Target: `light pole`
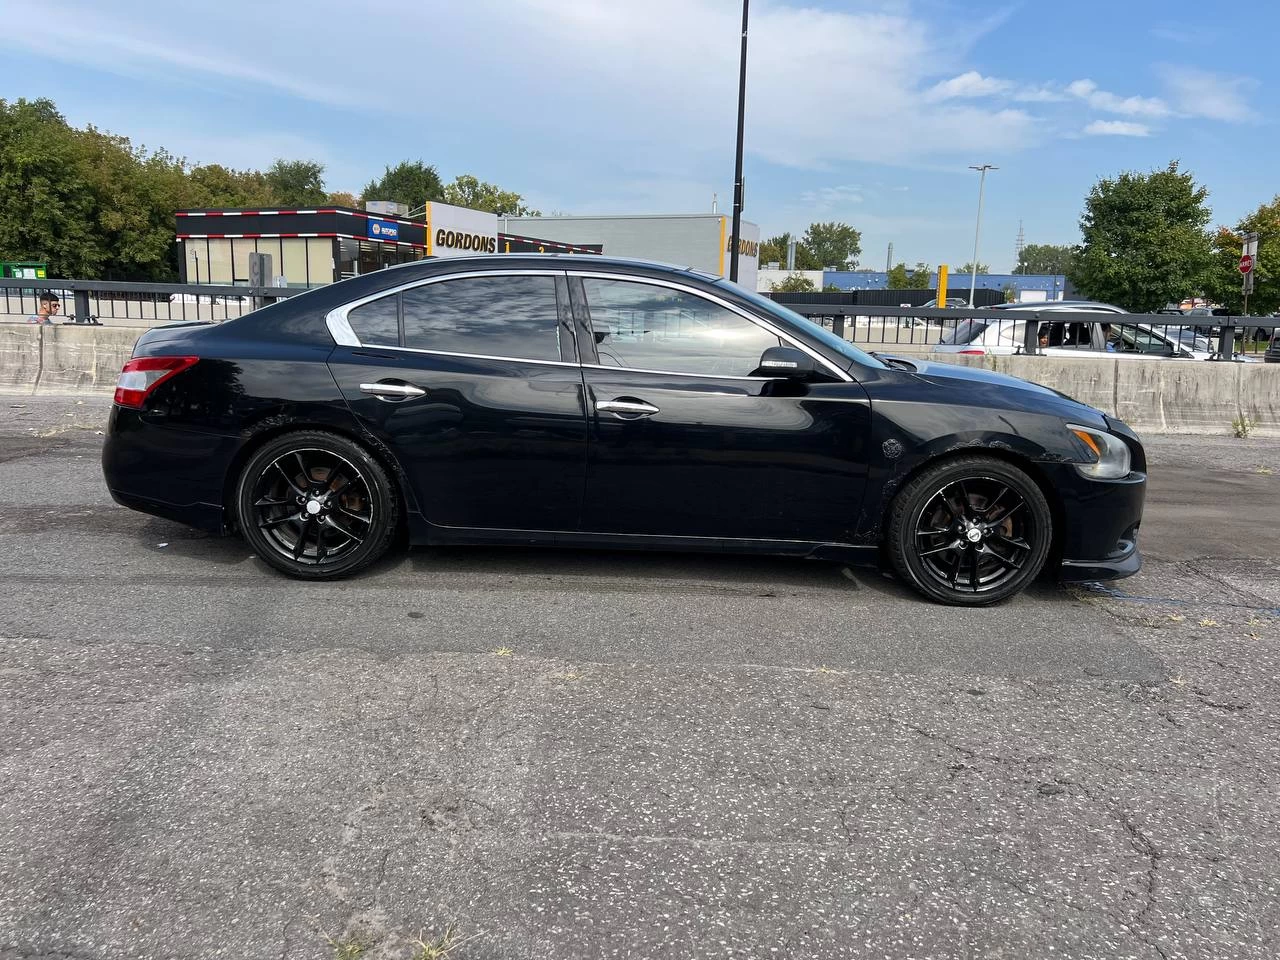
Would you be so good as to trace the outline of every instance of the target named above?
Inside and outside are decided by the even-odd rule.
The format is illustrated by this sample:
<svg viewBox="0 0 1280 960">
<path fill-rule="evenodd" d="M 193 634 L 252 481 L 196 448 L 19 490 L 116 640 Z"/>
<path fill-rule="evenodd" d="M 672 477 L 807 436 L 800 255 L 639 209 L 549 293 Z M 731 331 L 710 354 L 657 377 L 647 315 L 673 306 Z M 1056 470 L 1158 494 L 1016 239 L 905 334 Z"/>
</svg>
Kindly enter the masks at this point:
<svg viewBox="0 0 1280 960">
<path fill-rule="evenodd" d="M 738 267 L 741 215 L 743 204 L 743 185 L 742 181 L 744 130 L 746 69 L 748 26 L 748 0 L 743 0 L 740 63 L 740 75 L 738 97 L 737 131 L 732 232 L 730 243 L 730 262 L 729 279 L 735 283 L 738 278 Z"/>
<path fill-rule="evenodd" d="M 972 165 L 968 168 L 980 172 L 980 185 L 973 257 L 971 265 L 971 283 L 968 307 L 973 308 L 974 304 L 976 285 L 976 276 L 978 264 L 978 254 L 984 191 L 986 171 L 998 169 L 995 165 L 988 164 Z"/>
</svg>

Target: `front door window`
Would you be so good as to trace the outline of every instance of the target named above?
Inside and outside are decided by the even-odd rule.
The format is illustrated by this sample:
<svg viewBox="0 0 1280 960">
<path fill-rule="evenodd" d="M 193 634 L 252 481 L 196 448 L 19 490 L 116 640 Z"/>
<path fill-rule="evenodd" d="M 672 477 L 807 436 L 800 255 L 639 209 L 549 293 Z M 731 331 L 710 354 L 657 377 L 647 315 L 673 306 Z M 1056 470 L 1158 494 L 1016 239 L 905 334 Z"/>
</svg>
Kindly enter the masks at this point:
<svg viewBox="0 0 1280 960">
<path fill-rule="evenodd" d="M 681 290 L 633 281 L 584 278 L 584 286 L 600 365 L 624 368 L 713 376 L 751 377 L 765 349 L 782 344 L 780 338 L 753 322 L 713 302 Z"/>
</svg>

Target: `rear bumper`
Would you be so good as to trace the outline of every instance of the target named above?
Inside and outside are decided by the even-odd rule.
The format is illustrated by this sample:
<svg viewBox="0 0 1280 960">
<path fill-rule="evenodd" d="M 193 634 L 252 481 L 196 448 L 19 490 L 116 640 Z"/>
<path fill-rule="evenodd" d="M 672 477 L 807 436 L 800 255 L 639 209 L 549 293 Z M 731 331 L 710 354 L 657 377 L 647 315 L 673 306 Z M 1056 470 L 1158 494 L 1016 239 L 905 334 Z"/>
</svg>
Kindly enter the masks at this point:
<svg viewBox="0 0 1280 960">
<path fill-rule="evenodd" d="M 112 498 L 125 507 L 213 532 L 222 532 L 224 528 L 223 489 L 228 467 L 239 445 L 237 438 L 148 422 L 145 414 L 113 405 L 102 453 L 103 475 Z"/>
</svg>

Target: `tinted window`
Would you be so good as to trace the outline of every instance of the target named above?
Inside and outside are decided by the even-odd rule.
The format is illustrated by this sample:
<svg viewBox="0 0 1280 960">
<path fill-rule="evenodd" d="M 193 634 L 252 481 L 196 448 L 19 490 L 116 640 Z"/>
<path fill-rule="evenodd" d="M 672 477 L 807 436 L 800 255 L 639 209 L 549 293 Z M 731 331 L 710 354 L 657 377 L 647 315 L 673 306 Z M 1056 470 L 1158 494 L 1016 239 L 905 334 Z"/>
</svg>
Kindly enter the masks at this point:
<svg viewBox="0 0 1280 960">
<path fill-rule="evenodd" d="M 445 281 L 409 289 L 402 292 L 406 347 L 439 351 L 540 360 L 559 360 L 558 317 L 554 277 L 549 276 L 494 276 Z"/>
<path fill-rule="evenodd" d="M 1132 352 L 1156 354 L 1168 354 L 1172 352 L 1172 346 L 1164 340 L 1153 333 L 1131 325 L 1116 325 L 1108 332 L 1108 341 L 1117 352 Z"/>
<path fill-rule="evenodd" d="M 977 339 L 987 328 L 989 324 L 986 320 L 972 319 L 966 319 L 958 321 L 954 328 L 943 336 L 940 342 L 946 344 L 968 344 Z"/>
<path fill-rule="evenodd" d="M 584 284 L 601 365 L 710 375 L 749 376 L 757 369 L 763 350 L 780 344 L 780 338 L 747 319 L 701 297 L 665 287 L 641 283 L 586 278 Z"/>
<path fill-rule="evenodd" d="M 396 295 L 392 294 L 359 306 L 349 311 L 347 318 L 349 324 L 362 344 L 400 345 Z"/>
</svg>

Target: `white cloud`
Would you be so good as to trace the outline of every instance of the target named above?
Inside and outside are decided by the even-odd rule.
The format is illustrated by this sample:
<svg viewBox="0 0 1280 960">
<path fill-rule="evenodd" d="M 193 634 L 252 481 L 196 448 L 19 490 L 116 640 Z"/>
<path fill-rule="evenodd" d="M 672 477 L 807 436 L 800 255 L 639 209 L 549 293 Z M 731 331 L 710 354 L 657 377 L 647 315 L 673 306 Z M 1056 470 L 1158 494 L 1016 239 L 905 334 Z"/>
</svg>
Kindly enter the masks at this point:
<svg viewBox="0 0 1280 960">
<path fill-rule="evenodd" d="M 932 102 L 961 98 L 981 98 L 1006 93 L 1014 86 L 1011 82 L 993 77 L 985 77 L 977 71 L 969 71 L 937 84 L 925 92 L 925 99 Z"/>
<path fill-rule="evenodd" d="M 1116 136 L 1145 137 L 1150 135 L 1150 129 L 1147 125 L 1137 122 L 1116 120 L 1106 121 L 1098 120 L 1090 123 L 1084 128 L 1083 134 L 1093 136 Z"/>
<path fill-rule="evenodd" d="M 512 149 L 514 142 L 571 143 L 577 160 L 617 163 L 623 176 L 700 179 L 732 144 L 739 33 L 738 9 L 719 0 L 651 0 L 643 4 L 574 0 L 474 0 L 466 4 L 388 4 L 378 7 L 376 34 L 398 42 L 382 53 L 365 52 L 356 68 L 335 71 L 333 58 L 349 43 L 351 0 L 310 0 L 307 16 L 291 20 L 287 44 L 275 32 L 244 29 L 262 17 L 257 0 L 227 0 L 201 8 L 200 29 L 194 32 L 180 15 L 157 16 L 151 0 L 118 0 L 108 12 L 87 0 L 49 0 L 43 12 L 60 24 L 57 43 L 38 52 L 74 64 L 244 97 L 264 90 L 340 109 L 353 119 L 360 112 L 402 117 L 428 145 L 447 137 L 477 152 Z M 941 75 L 962 76 L 966 45 L 918 16 L 910 0 L 837 11 L 801 5 L 801 0 L 777 0 L 752 10 L 747 110 L 749 151 L 775 163 L 818 170 L 853 161 L 914 164 L 957 160 L 980 147 L 990 154 L 1026 146 L 1040 138 L 1034 118 L 1023 110 L 932 104 L 925 95 Z M 378 62 L 407 56 L 423 68 L 382 70 Z M 17 0 L 0 0 L 0 20 L 23 14 Z M 1003 88 L 1004 82 L 980 77 L 978 87 Z M 302 120 L 284 115 L 280 124 L 301 129 Z M 7 42 L 26 43 L 11 31 Z"/>
<path fill-rule="evenodd" d="M 1038 102 L 1061 102 L 1070 98 L 1060 90 L 1042 86 L 1024 88 L 1016 91 L 1013 95 L 1014 101 L 1031 103 Z"/>
<path fill-rule="evenodd" d="M 1244 100 L 1244 91 L 1256 87 L 1256 81 L 1247 78 L 1226 76 L 1191 67 L 1179 65 L 1163 65 L 1159 72 L 1177 109 L 1188 116 L 1225 121 L 1239 122 L 1253 119 L 1256 115 Z"/>
<path fill-rule="evenodd" d="M 864 200 L 864 192 L 861 186 L 854 185 L 840 185 L 824 187 L 802 193 L 801 200 L 820 210 L 825 210 L 843 207 L 853 204 L 861 204 Z"/>
<path fill-rule="evenodd" d="M 1093 108 L 1106 112 L 1130 116 L 1164 117 L 1172 113 L 1169 107 L 1162 99 L 1136 96 L 1122 97 L 1113 93 L 1099 89 L 1094 81 L 1082 78 L 1067 85 L 1066 93 L 1083 101 Z"/>
</svg>

